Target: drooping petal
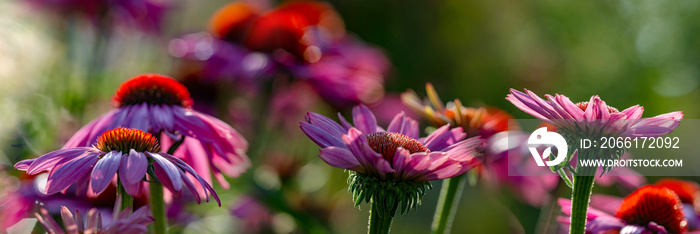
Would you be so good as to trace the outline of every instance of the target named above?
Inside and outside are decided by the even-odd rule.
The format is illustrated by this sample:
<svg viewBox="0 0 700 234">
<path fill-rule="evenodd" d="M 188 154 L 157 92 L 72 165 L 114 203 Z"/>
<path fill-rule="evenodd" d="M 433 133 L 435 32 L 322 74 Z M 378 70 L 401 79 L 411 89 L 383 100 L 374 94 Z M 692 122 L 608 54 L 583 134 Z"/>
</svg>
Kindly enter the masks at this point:
<svg viewBox="0 0 700 234">
<path fill-rule="evenodd" d="M 151 116 L 151 109 L 147 103 L 143 103 L 139 105 L 135 105 L 127 117 L 126 126 L 144 131 L 149 131 L 153 127 L 153 123 L 149 122 L 151 121 L 150 114 Z M 152 129 L 154 131 L 158 131 L 162 129 Z"/>
<path fill-rule="evenodd" d="M 25 159 L 27 160 L 23 160 L 15 164 L 14 167 L 15 169 L 23 171 L 27 171 L 29 168 L 31 164 L 35 159 Z"/>
<path fill-rule="evenodd" d="M 122 158 L 120 167 L 119 171 L 119 175 L 121 182 L 125 189 L 127 193 L 133 196 L 137 196 L 140 192 L 141 182 L 146 173 L 149 162 L 144 154 L 131 149 L 129 155 Z"/>
<path fill-rule="evenodd" d="M 64 162 L 75 158 L 88 152 L 95 151 L 91 148 L 85 147 L 81 147 L 77 148 L 74 148 L 57 150 L 44 155 L 34 160 L 27 170 L 27 174 L 32 175 L 48 170 L 52 168 L 57 164 L 62 161 Z"/>
<path fill-rule="evenodd" d="M 356 171 L 362 168 L 357 158 L 348 150 L 344 148 L 335 147 L 331 146 L 332 147 L 327 147 L 320 150 L 320 157 L 327 163 L 332 166 L 344 169 L 348 169 Z"/>
<path fill-rule="evenodd" d="M 190 167 L 187 163 L 180 159 L 164 153 L 160 153 L 159 155 L 180 167 L 182 169 L 186 172 L 193 176 L 197 179 L 204 191 L 208 202 L 209 200 L 209 196 L 207 192 L 207 191 L 211 192 L 212 196 L 216 199 L 220 207 L 222 205 L 218 196 L 209 183 L 208 183 L 202 179 L 202 177 L 198 175 L 196 171 Z"/>
<path fill-rule="evenodd" d="M 172 110 L 173 110 L 175 124 L 174 129 L 189 137 L 202 140 L 209 139 L 213 139 L 217 138 L 214 131 L 213 131 L 192 111 L 178 106 L 174 106 Z"/>
<path fill-rule="evenodd" d="M 149 112 L 150 120 L 150 124 L 151 122 L 154 129 L 165 130 L 172 130 L 174 125 L 174 118 L 171 107 L 166 105 L 152 105 L 150 108 L 150 114 Z"/>
<path fill-rule="evenodd" d="M 75 182 L 80 178 L 90 172 L 91 167 L 92 168 L 99 158 L 97 153 L 87 153 L 63 164 L 55 166 L 51 171 L 48 177 L 45 193 L 48 194 L 53 194 L 63 190 Z"/>
<path fill-rule="evenodd" d="M 122 153 L 115 151 L 111 151 L 103 156 L 96 164 L 93 168 L 91 175 L 91 187 L 94 193 L 99 194 L 104 190 L 114 177 L 121 163 Z"/>
<path fill-rule="evenodd" d="M 155 153 L 146 152 L 147 155 L 157 163 L 154 166 L 154 170 L 158 180 L 168 189 L 175 194 L 179 194 L 182 188 L 182 182 L 181 173 L 177 167 L 171 162 L 160 155 Z"/>
</svg>

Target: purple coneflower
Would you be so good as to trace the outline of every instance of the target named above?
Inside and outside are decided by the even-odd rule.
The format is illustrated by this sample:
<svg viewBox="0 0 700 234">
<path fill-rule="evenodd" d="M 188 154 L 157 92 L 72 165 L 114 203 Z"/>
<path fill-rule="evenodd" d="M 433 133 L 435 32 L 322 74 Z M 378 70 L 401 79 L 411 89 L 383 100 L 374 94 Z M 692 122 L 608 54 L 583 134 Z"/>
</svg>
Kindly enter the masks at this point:
<svg viewBox="0 0 700 234">
<path fill-rule="evenodd" d="M 28 172 L 31 176 L 44 171 L 50 172 L 44 193 L 53 194 L 66 189 L 73 184 L 83 188 L 87 188 L 95 194 L 101 193 L 118 173 L 118 178 L 126 193 L 132 196 L 137 196 L 141 190 L 142 181 L 147 172 L 175 194 L 179 195 L 184 185 L 194 194 L 198 204 L 201 200 L 194 184 L 187 175 L 189 173 L 201 186 L 208 201 L 210 192 L 220 205 L 220 200 L 210 184 L 205 181 L 195 170 L 182 160 L 166 153 L 160 153 L 160 146 L 157 139 L 149 133 L 136 129 L 117 128 L 107 131 L 99 137 L 94 147 L 80 147 L 63 149 L 51 152 L 35 159 L 24 160 L 17 163 L 14 168 Z M 148 172 L 150 167 L 153 173 Z"/>
<path fill-rule="evenodd" d="M 67 233 L 71 234 L 88 233 L 114 234 L 125 233 L 144 233 L 148 232 L 147 226 L 154 220 L 149 214 L 149 210 L 147 206 L 142 207 L 131 214 L 131 208 L 127 208 L 119 213 L 109 224 L 103 226 L 101 217 L 96 208 L 89 209 L 87 215 L 85 224 L 82 217 L 77 210 L 74 216 L 64 205 L 61 209 L 61 215 L 63 223 L 63 228 L 55 221 L 46 209 L 42 208 L 39 213 L 35 213 L 35 217 L 48 233 Z"/>
<path fill-rule="evenodd" d="M 377 125 L 375 117 L 366 106 L 360 105 L 353 108 L 353 117 L 354 127 L 341 116 L 342 126 L 330 119 L 317 113 L 308 113 L 305 122 L 300 122 L 302 131 L 313 141 L 322 147 L 320 157 L 332 166 L 387 180 L 422 182 L 449 178 L 459 175 L 480 164 L 475 150 L 481 145 L 481 141 L 476 138 L 465 140 L 466 136 L 461 127 L 450 129 L 448 125 L 441 127 L 425 138 L 419 138 L 419 131 L 417 122 L 407 117 L 402 113 L 398 114 L 385 131 Z"/>
<path fill-rule="evenodd" d="M 580 135 L 596 133 L 600 136 L 631 137 L 652 137 L 663 136 L 671 132 L 679 125 L 683 115 L 681 111 L 668 113 L 649 118 L 641 119 L 644 108 L 638 105 L 633 106 L 621 111 L 608 105 L 596 95 L 591 97 L 588 102 L 573 103 L 567 96 L 556 94 L 555 96 L 545 95 L 548 100 L 542 99 L 532 92 L 528 90 L 524 93 L 511 88 L 511 94 L 507 95 L 506 99 L 525 112 L 552 124 L 564 133 Z"/>
<path fill-rule="evenodd" d="M 672 112 L 645 119 L 641 119 L 643 107 L 636 105 L 621 111 L 608 105 L 596 95 L 591 97 L 588 102 L 573 103 L 567 96 L 556 94 L 555 96 L 545 95 L 548 100 L 542 99 L 532 92 L 527 90 L 525 94 L 512 88 L 506 99 L 522 110 L 555 126 L 565 139 L 569 149 L 567 157 L 562 163 L 551 167 L 553 171 L 558 171 L 562 177 L 572 189 L 571 233 L 584 233 L 586 226 L 586 213 L 592 188 L 594 184 L 594 174 L 598 167 L 573 166 L 569 161 L 576 154 L 578 160 L 607 159 L 619 159 L 626 150 L 622 148 L 581 150 L 579 139 L 596 139 L 600 137 L 657 137 L 666 135 L 678 127 L 683 116 L 682 112 Z M 564 171 L 567 167 L 574 175 L 573 184 Z M 604 167 L 603 172 L 609 171 L 612 167 Z"/>
<path fill-rule="evenodd" d="M 426 190 L 431 188 L 429 181 L 450 178 L 463 174 L 481 163 L 479 153 L 483 142 L 478 137 L 465 140 L 466 136 L 461 127 L 450 129 L 449 124 L 439 128 L 425 138 L 419 138 L 419 129 L 416 121 L 405 116 L 403 112 L 395 116 L 386 130 L 378 126 L 375 117 L 365 105 L 358 105 L 353 110 L 353 126 L 340 116 L 341 125 L 324 116 L 314 113 L 308 113 L 305 122 L 301 122 L 301 129 L 309 138 L 321 147 L 320 157 L 330 165 L 352 171 L 348 180 L 356 207 L 363 201 L 371 203 L 370 222 L 369 229 L 370 233 L 388 233 L 394 216 L 398 209 L 402 214 L 419 205 Z"/>
<path fill-rule="evenodd" d="M 188 91 L 183 85 L 168 77 L 156 74 L 144 74 L 135 77 L 123 83 L 117 91 L 114 97 L 115 104 L 118 108 L 99 117 L 80 129 L 65 145 L 64 149 L 79 147 L 87 147 L 96 143 L 97 137 L 108 130 L 121 127 L 138 129 L 152 133 L 157 136 L 167 137 L 171 139 L 161 139 L 164 148 L 183 140 L 182 144 L 173 155 L 180 158 L 195 169 L 207 182 L 211 183 L 210 170 L 224 188 L 230 187 L 221 173 L 230 176 L 238 176 L 249 167 L 250 162 L 246 154 L 248 143 L 237 131 L 222 121 L 208 115 L 200 113 L 191 109 L 193 102 Z"/>
</svg>

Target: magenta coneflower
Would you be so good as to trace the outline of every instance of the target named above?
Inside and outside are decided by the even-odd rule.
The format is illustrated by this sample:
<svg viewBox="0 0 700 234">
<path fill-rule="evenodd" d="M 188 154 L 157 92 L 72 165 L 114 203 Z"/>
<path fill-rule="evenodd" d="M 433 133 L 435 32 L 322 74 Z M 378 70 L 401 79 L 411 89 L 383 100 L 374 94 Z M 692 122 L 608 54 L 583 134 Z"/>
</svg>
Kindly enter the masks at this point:
<svg viewBox="0 0 700 234">
<path fill-rule="evenodd" d="M 67 233 L 71 234 L 88 233 L 114 234 L 125 233 L 144 233 L 148 232 L 147 226 L 153 222 L 153 218 L 149 214 L 149 210 L 147 206 L 142 207 L 131 214 L 131 208 L 127 208 L 119 213 L 109 224 L 103 226 L 101 217 L 96 208 L 89 209 L 87 215 L 85 224 L 82 217 L 77 210 L 74 216 L 67 207 L 62 206 L 61 213 L 63 224 L 63 228 L 56 222 L 46 209 L 42 208 L 39 213 L 35 213 L 35 217 L 48 233 Z"/>
<path fill-rule="evenodd" d="M 378 126 L 375 117 L 365 105 L 358 105 L 353 110 L 354 127 L 339 115 L 342 125 L 320 114 L 308 113 L 305 122 L 301 122 L 301 129 L 309 138 L 321 147 L 320 156 L 323 160 L 332 166 L 353 171 L 348 180 L 355 204 L 359 205 L 363 200 L 372 204 L 372 211 L 370 217 L 370 231 L 388 231 L 392 220 L 400 204 L 404 213 L 420 204 L 421 199 L 427 189 L 431 188 L 429 181 L 449 178 L 463 174 L 481 163 L 479 153 L 483 141 L 477 137 L 464 140 L 466 136 L 461 127 L 450 129 L 449 124 L 441 127 L 425 138 L 419 138 L 419 129 L 416 121 L 405 116 L 403 112 L 395 116 L 386 130 Z"/>
<path fill-rule="evenodd" d="M 175 142 L 185 139 L 180 148 L 173 155 L 180 158 L 193 167 L 207 182 L 211 183 L 211 172 L 225 189 L 229 186 L 222 174 L 237 177 L 249 167 L 250 162 L 246 154 L 248 143 L 239 133 L 227 124 L 211 116 L 192 110 L 193 102 L 188 91 L 183 85 L 168 77 L 156 74 L 144 74 L 135 77 L 123 83 L 117 91 L 114 97 L 114 102 L 118 108 L 99 117 L 80 129 L 65 145 L 64 149 L 79 147 L 87 147 L 96 143 L 97 137 L 108 130 L 121 127 L 138 129 L 152 133 L 158 138 L 163 133 L 161 141 L 165 149 Z"/>
<path fill-rule="evenodd" d="M 96 194 L 103 192 L 116 175 L 127 193 L 132 196 L 137 196 L 141 190 L 142 181 L 147 173 L 156 179 L 177 196 L 181 193 L 183 185 L 191 191 L 199 204 L 201 200 L 194 184 L 187 175 L 189 173 L 201 186 L 208 202 L 210 192 L 220 205 L 220 200 L 210 184 L 205 181 L 197 172 L 184 161 L 166 153 L 160 153 L 160 146 L 157 139 L 149 133 L 136 129 L 117 128 L 107 131 L 99 137 L 94 147 L 80 147 L 63 149 L 51 152 L 35 159 L 24 160 L 17 163 L 14 168 L 25 171 L 31 176 L 47 170 L 49 174 L 45 190 L 45 194 L 53 194 L 64 190 L 74 183 L 80 188 L 88 188 L 89 193 Z"/>
<path fill-rule="evenodd" d="M 571 233 L 584 233 L 586 226 L 586 216 L 588 208 L 589 199 L 594 182 L 594 174 L 598 167 L 573 166 L 569 162 L 575 153 L 579 160 L 619 159 L 626 149 L 599 149 L 581 150 L 579 139 L 597 139 L 601 137 L 657 137 L 666 135 L 678 127 L 683 116 L 682 112 L 673 112 L 649 118 L 642 119 L 643 107 L 636 105 L 621 111 L 608 105 L 596 95 L 591 97 L 588 102 L 573 103 L 568 97 L 557 94 L 555 96 L 545 95 L 548 100 L 542 99 L 532 92 L 527 90 L 523 93 L 511 88 L 511 92 L 506 98 L 518 108 L 538 118 L 553 124 L 566 140 L 569 148 L 567 158 L 560 164 L 551 167 L 553 171 L 558 171 L 567 184 L 572 188 Z M 573 184 L 564 171 L 567 167 L 574 175 Z M 609 171 L 612 167 L 603 167 L 603 172 Z"/>
<path fill-rule="evenodd" d="M 332 166 L 349 170 L 387 180 L 423 182 L 448 178 L 459 175 L 480 164 L 476 150 L 481 145 L 481 141 L 476 138 L 465 140 L 466 136 L 461 127 L 450 129 L 448 125 L 441 127 L 425 138 L 419 138 L 419 130 L 417 122 L 401 113 L 396 116 L 385 131 L 377 125 L 375 117 L 366 106 L 360 105 L 353 108 L 354 127 L 341 117 L 343 126 L 324 116 L 314 113 L 308 113 L 305 122 L 300 122 L 302 131 L 313 141 L 322 147 L 320 157 Z"/>
<path fill-rule="evenodd" d="M 601 137 L 656 137 L 663 136 L 671 132 L 679 125 L 683 115 L 681 111 L 668 113 L 649 118 L 641 119 L 644 107 L 636 105 L 621 111 L 608 105 L 596 95 L 591 97 L 588 102 L 573 103 L 567 96 L 556 94 L 555 96 L 545 95 L 548 100 L 542 99 L 527 89 L 525 94 L 512 88 L 506 98 L 518 108 L 536 117 L 554 125 L 557 129 L 566 139 L 572 154 L 577 149 L 581 149 L 578 145 L 579 139 L 585 138 L 590 139 Z M 591 155 L 591 152 L 578 152 L 579 159 L 589 159 L 593 157 L 597 159 L 610 157 L 618 160 L 625 151 L 621 149 L 612 149 L 604 152 L 592 152 L 597 155 Z M 568 164 L 569 160 L 565 160 L 559 168 Z M 604 168 L 605 173 L 612 168 Z"/>
<path fill-rule="evenodd" d="M 641 119 L 644 108 L 638 105 L 633 106 L 621 111 L 608 105 L 596 95 L 591 97 L 588 102 L 573 103 L 569 98 L 563 95 L 555 94 L 555 96 L 545 95 L 548 100 L 543 100 L 534 93 L 528 90 L 524 93 L 511 88 L 511 94 L 507 95 L 506 99 L 525 112 L 550 123 L 565 133 L 580 135 L 596 133 L 605 136 L 638 137 L 653 137 L 666 135 L 671 132 L 679 125 L 683 115 L 680 111 L 663 114 L 649 118 Z"/>
<path fill-rule="evenodd" d="M 592 200 L 592 204 L 602 204 L 601 210 L 590 208 L 587 214 L 588 223 L 585 229 L 587 233 L 613 233 L 616 231 L 620 233 L 685 233 L 688 228 L 688 223 L 683 211 L 683 205 L 676 193 L 672 190 L 661 186 L 647 185 L 637 190 L 623 199 L 607 196 L 594 196 Z M 558 203 L 562 207 L 562 212 L 566 215 L 571 215 L 572 209 L 572 202 L 567 199 L 559 199 Z M 559 221 L 563 224 L 568 225 L 570 223 L 568 218 L 560 218 Z"/>
</svg>

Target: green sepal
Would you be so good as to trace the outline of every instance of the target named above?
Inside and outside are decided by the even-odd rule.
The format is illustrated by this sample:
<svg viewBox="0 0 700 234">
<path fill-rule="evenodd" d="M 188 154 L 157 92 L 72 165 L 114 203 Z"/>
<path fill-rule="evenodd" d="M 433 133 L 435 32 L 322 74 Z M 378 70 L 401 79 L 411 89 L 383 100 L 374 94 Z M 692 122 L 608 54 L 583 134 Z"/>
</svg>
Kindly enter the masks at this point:
<svg viewBox="0 0 700 234">
<path fill-rule="evenodd" d="M 422 198 L 428 190 L 432 190 L 432 185 L 428 182 L 399 181 L 392 179 L 383 179 L 351 171 L 348 178 L 349 188 L 349 192 L 353 194 L 353 201 L 355 206 L 359 206 L 363 201 L 368 203 L 373 200 L 377 206 L 378 215 L 383 216 L 388 215 L 392 217 L 397 210 L 402 214 L 405 214 L 412 209 L 416 208 L 421 204 Z"/>
</svg>

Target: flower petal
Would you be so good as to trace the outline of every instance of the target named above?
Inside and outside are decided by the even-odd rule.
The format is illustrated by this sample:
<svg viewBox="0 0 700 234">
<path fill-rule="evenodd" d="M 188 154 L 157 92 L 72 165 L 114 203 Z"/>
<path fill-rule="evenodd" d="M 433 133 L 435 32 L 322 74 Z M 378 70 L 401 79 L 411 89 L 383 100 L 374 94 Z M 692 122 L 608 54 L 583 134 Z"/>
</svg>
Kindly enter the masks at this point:
<svg viewBox="0 0 700 234">
<path fill-rule="evenodd" d="M 97 153 L 87 153 L 63 164 L 55 166 L 51 171 L 48 177 L 45 193 L 50 195 L 58 192 L 66 188 L 77 181 L 80 178 L 90 172 L 91 166 L 92 168 L 99 158 Z"/>
<path fill-rule="evenodd" d="M 324 161 L 330 165 L 335 167 L 344 169 L 348 169 L 356 171 L 362 168 L 357 158 L 348 150 L 344 148 L 335 147 L 331 146 L 331 147 L 324 148 L 320 150 L 320 156 Z"/>
<path fill-rule="evenodd" d="M 361 104 L 354 107 L 352 111 L 353 117 L 353 122 L 356 128 L 364 134 L 369 134 L 377 132 L 377 124 L 376 119 L 372 112 L 364 105 Z"/>
<path fill-rule="evenodd" d="M 389 125 L 387 129 L 388 132 L 394 132 L 402 134 L 414 139 L 418 139 L 419 135 L 418 122 L 406 116 L 404 112 L 401 112 L 394 117 Z"/>
<path fill-rule="evenodd" d="M 61 162 L 65 162 L 73 159 L 86 153 L 95 151 L 91 148 L 85 147 L 80 147 L 78 148 L 74 148 L 57 150 L 44 155 L 34 160 L 27 170 L 27 174 L 32 175 L 48 170 L 52 168 Z"/>
<path fill-rule="evenodd" d="M 66 232 L 70 234 L 78 234 L 78 226 L 72 214 L 68 208 L 64 206 L 61 206 L 61 215 Z M 82 220 L 78 221 L 82 223 Z"/>
<path fill-rule="evenodd" d="M 160 155 L 155 153 L 144 152 L 149 156 L 157 163 L 154 164 L 155 174 L 158 178 L 157 178 L 163 185 L 169 189 L 175 194 L 179 194 L 182 188 L 182 184 L 181 171 L 171 162 L 164 158 Z"/>
<path fill-rule="evenodd" d="M 309 123 L 317 127 L 334 136 L 340 137 L 343 134 L 347 133 L 347 130 L 346 130 L 336 122 L 325 116 L 315 113 L 309 112 L 305 117 L 307 123 Z"/>
<path fill-rule="evenodd" d="M 114 177 L 121 163 L 122 152 L 112 151 L 105 155 L 99 160 L 93 168 L 91 175 L 91 187 L 94 193 L 99 194 L 104 190 Z"/>
<path fill-rule="evenodd" d="M 119 172 L 119 178 L 127 193 L 133 196 L 138 196 L 141 185 L 141 182 L 146 173 L 149 163 L 144 153 L 137 152 L 131 148 L 129 155 L 122 157 Z"/>
<path fill-rule="evenodd" d="M 343 142 L 338 137 L 334 136 L 323 130 L 311 124 L 304 122 L 300 122 L 300 127 L 303 132 L 313 141 L 318 145 L 323 148 L 331 146 L 344 147 Z"/>
</svg>

